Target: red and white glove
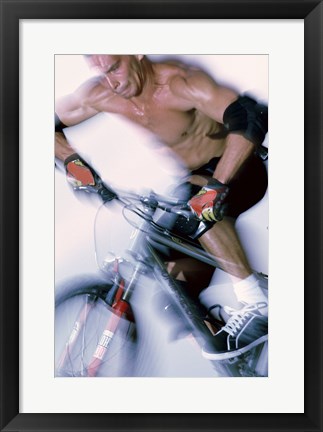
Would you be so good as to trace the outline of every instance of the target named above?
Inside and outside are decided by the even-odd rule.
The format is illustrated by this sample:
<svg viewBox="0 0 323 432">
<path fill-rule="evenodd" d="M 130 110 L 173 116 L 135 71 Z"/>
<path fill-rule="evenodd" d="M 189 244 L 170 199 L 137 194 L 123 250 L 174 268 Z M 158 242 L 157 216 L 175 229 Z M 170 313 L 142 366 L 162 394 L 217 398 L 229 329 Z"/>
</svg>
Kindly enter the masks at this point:
<svg viewBox="0 0 323 432">
<path fill-rule="evenodd" d="M 64 163 L 66 172 L 67 181 L 72 185 L 74 189 L 84 186 L 96 186 L 97 182 L 96 179 L 98 177 L 93 169 L 76 153 L 67 158 Z"/>
<path fill-rule="evenodd" d="M 223 220 L 224 211 L 224 207 L 223 202 L 227 196 L 230 188 L 226 185 L 213 178 L 209 180 L 208 184 L 201 189 L 198 194 L 192 197 L 188 203 L 192 211 L 201 221 L 215 222 Z"/>
<path fill-rule="evenodd" d="M 108 202 L 117 198 L 117 194 L 113 190 L 108 187 L 104 185 L 100 177 L 93 168 L 88 165 L 77 153 L 75 153 L 67 158 L 64 163 L 65 165 L 67 181 L 73 186 L 74 191 L 79 191 L 94 192 L 99 194 L 104 202 Z"/>
</svg>

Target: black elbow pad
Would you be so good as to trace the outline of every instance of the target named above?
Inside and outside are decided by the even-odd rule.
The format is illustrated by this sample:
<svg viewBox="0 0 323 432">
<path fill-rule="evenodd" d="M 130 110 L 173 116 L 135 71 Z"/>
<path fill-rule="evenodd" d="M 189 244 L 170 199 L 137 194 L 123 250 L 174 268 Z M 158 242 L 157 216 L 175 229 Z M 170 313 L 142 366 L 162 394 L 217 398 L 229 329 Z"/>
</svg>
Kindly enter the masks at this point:
<svg viewBox="0 0 323 432">
<path fill-rule="evenodd" d="M 57 114 L 55 112 L 55 132 L 63 132 L 63 129 L 67 127 L 67 125 L 66 125 L 62 122 L 61 121 Z"/>
<path fill-rule="evenodd" d="M 265 138 L 268 128 L 268 106 L 257 103 L 254 99 L 247 96 L 240 97 L 226 108 L 223 117 L 224 126 L 228 132 L 235 132 L 239 133 L 258 147 L 261 145 Z"/>
</svg>

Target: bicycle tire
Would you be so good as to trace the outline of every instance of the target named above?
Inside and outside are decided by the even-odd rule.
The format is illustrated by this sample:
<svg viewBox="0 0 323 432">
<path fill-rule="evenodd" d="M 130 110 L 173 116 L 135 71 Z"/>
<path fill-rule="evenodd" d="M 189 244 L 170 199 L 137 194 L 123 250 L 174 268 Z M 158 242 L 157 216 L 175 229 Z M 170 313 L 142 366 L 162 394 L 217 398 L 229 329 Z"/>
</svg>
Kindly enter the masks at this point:
<svg viewBox="0 0 323 432">
<path fill-rule="evenodd" d="M 98 359 L 97 352 L 98 348 L 102 350 L 102 338 L 105 338 L 107 322 L 117 315 L 111 306 L 104 301 L 105 295 L 112 289 L 112 284 L 95 276 L 86 275 L 65 282 L 56 287 L 55 292 L 55 377 L 84 377 L 93 376 L 91 372 L 91 366 L 94 356 Z M 127 316 L 123 316 L 118 319 L 118 325 L 108 345 L 104 355 L 100 361 L 100 366 L 94 374 L 98 377 L 126 377 L 133 376 L 133 372 L 136 361 L 136 327 L 134 321 Z"/>
</svg>

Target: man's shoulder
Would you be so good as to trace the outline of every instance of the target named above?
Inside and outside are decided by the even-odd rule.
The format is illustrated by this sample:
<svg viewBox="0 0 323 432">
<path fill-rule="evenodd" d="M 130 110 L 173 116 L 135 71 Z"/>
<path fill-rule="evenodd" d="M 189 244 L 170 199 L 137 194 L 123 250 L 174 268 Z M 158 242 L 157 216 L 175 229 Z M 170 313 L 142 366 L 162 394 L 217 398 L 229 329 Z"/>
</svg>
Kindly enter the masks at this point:
<svg viewBox="0 0 323 432">
<path fill-rule="evenodd" d="M 94 76 L 82 83 L 78 90 L 82 92 L 83 92 L 85 96 L 86 94 L 90 95 L 93 93 L 102 92 L 106 92 L 107 88 L 103 86 L 102 79 L 102 77 L 96 76 Z M 112 93 L 110 89 L 109 91 Z"/>
<path fill-rule="evenodd" d="M 174 68 L 169 78 L 169 86 L 171 90 L 175 95 L 180 96 L 187 96 L 191 95 L 191 93 L 196 91 L 202 85 L 204 81 L 209 79 L 207 74 L 197 67 L 193 66 L 189 66 L 182 64 L 177 64 Z"/>
<path fill-rule="evenodd" d="M 103 98 L 106 100 L 113 96 L 112 90 L 106 86 L 103 85 L 102 78 L 98 76 L 94 76 L 85 81 L 77 90 L 78 95 L 83 102 L 83 104 L 91 106 L 94 105 Z"/>
<path fill-rule="evenodd" d="M 173 81 L 177 79 L 186 79 L 200 71 L 199 69 L 193 66 L 184 63 L 177 60 L 171 60 L 156 64 L 157 68 L 158 74 L 165 78 L 169 81 Z"/>
</svg>

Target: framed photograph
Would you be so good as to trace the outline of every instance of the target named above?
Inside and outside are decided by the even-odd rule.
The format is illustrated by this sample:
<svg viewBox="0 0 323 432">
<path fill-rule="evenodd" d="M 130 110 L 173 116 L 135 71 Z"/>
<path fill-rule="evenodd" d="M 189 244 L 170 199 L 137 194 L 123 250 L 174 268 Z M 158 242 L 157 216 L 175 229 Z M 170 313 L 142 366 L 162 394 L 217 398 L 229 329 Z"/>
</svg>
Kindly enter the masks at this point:
<svg viewBox="0 0 323 432">
<path fill-rule="evenodd" d="M 198 2 L 100 2 L 76 1 L 12 2 L 1 0 L 1 45 L 1 314 L 1 430 L 170 430 L 322 430 L 322 383 L 321 212 L 322 76 L 322 2 Z M 220 203 L 208 210 L 207 217 L 194 201 L 197 191 L 223 193 L 227 184 L 234 190 L 221 165 L 210 166 L 210 145 L 213 156 L 220 156 L 229 133 L 241 145 L 258 139 L 257 155 L 268 181 L 256 201 L 239 212 L 236 228 L 260 288 L 255 303 L 259 309 L 269 304 L 269 330 L 257 336 L 257 343 L 235 339 L 237 351 L 227 345 L 222 350 L 213 339 L 225 330 L 232 338 L 243 320 L 250 319 L 250 310 L 236 312 L 236 299 L 247 304 L 250 293 L 226 278 L 229 260 L 210 262 L 210 255 L 193 245 L 211 226 L 198 222 L 194 230 L 185 210 L 199 218 L 220 217 L 216 209 L 230 211 Z M 256 115 L 258 136 L 235 131 L 231 109 L 238 94 L 240 112 Z M 169 80 L 170 73 L 182 78 L 172 84 L 172 98 L 160 82 L 151 103 L 136 104 L 152 79 Z M 182 189 L 180 198 L 165 199 L 180 171 L 183 178 L 198 177 L 195 193 Z M 177 255 L 199 259 L 205 267 L 178 267 L 161 247 L 173 248 Z M 193 304 L 178 286 L 196 290 L 199 282 L 210 288 L 198 291 Z M 173 208 L 182 219 L 165 228 L 160 211 L 173 215 Z M 147 285 L 150 270 L 166 291 Z M 267 326 L 267 317 L 257 310 L 255 321 Z M 96 101 L 77 106 L 78 94 Z M 261 172 L 251 183 L 261 189 Z M 190 243 L 183 242 L 183 230 L 189 230 Z M 210 265 L 217 268 L 205 284 Z M 251 218 L 244 217 L 251 207 L 257 211 Z M 102 238 L 109 238 L 109 249 L 101 245 Z M 181 282 L 166 277 L 165 268 Z M 124 81 L 118 69 L 129 73 Z M 167 156 L 169 146 L 177 158 Z M 116 210 L 116 197 L 123 210 Z M 163 310 L 174 315 L 165 319 Z M 202 167 L 216 179 L 210 180 Z M 54 150 L 54 111 L 56 145 Z M 238 203 L 244 194 L 240 187 Z M 196 312 L 197 302 L 203 308 Z"/>
</svg>

